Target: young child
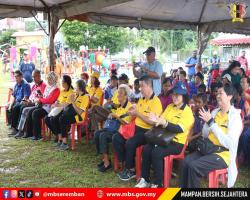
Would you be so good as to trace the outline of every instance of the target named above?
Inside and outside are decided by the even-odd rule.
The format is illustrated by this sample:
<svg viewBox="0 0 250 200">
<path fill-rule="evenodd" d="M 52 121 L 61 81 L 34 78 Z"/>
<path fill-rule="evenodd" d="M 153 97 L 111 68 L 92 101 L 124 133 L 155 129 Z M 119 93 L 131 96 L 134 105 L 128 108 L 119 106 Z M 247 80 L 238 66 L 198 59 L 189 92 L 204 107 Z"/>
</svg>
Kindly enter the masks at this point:
<svg viewBox="0 0 250 200">
<path fill-rule="evenodd" d="M 205 122 L 199 117 L 199 110 L 203 108 L 206 110 L 208 110 L 207 105 L 207 95 L 203 93 L 201 93 L 193 97 L 194 99 L 194 104 L 193 111 L 195 120 L 193 129 L 193 133 L 191 137 L 189 139 L 189 144 L 188 146 L 190 151 L 193 151 L 197 149 L 195 149 L 196 143 L 195 145 L 196 141 L 194 140 L 200 136 L 201 136 L 202 129 Z"/>
<path fill-rule="evenodd" d="M 131 101 L 137 103 L 140 98 L 142 97 L 140 90 L 139 79 L 135 79 L 134 84 L 134 90 L 132 96 Z"/>
<path fill-rule="evenodd" d="M 172 84 L 171 79 L 169 78 L 165 78 L 163 81 L 162 86 L 162 90 L 161 94 L 157 97 L 160 99 L 162 105 L 162 109 L 165 110 L 167 106 L 171 103 L 172 103 L 172 98 L 170 92 L 171 92 Z"/>
<path fill-rule="evenodd" d="M 210 105 L 214 107 L 217 107 L 217 102 L 216 98 L 218 87 L 217 83 L 212 83 L 211 86 L 210 93 L 208 101 L 208 105 Z"/>
<path fill-rule="evenodd" d="M 187 75 L 185 71 L 183 70 L 179 72 L 179 81 L 180 81 L 184 83 L 187 89 L 189 95 L 190 91 L 190 88 L 187 81 L 186 77 Z M 173 83 L 173 87 L 175 84 L 177 83 Z"/>
</svg>

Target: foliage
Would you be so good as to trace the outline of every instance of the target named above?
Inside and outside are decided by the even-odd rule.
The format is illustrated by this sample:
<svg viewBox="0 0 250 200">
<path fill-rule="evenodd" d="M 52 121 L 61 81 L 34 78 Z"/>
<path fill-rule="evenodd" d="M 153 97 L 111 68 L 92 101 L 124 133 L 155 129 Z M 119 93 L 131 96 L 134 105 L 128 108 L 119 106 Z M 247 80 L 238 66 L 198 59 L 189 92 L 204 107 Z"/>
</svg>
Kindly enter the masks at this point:
<svg viewBox="0 0 250 200">
<path fill-rule="evenodd" d="M 15 45 L 16 43 L 16 39 L 10 36 L 15 32 L 17 31 L 13 29 L 10 29 L 6 31 L 1 33 L 0 36 L 0 45 L 6 44 L 7 43 Z"/>
<path fill-rule="evenodd" d="M 99 45 L 102 49 L 105 45 L 105 47 L 110 50 L 110 53 L 113 54 L 117 53 L 123 50 L 125 46 L 125 36 L 126 32 L 124 28 L 120 28 L 109 26 L 99 25 L 95 24 L 91 24 L 75 21 L 69 22 L 71 21 L 66 21 L 62 27 L 62 31 L 66 40 L 66 42 L 69 46 L 69 47 L 79 51 L 79 47 L 82 45 L 88 46 L 89 49 L 97 49 Z"/>
</svg>

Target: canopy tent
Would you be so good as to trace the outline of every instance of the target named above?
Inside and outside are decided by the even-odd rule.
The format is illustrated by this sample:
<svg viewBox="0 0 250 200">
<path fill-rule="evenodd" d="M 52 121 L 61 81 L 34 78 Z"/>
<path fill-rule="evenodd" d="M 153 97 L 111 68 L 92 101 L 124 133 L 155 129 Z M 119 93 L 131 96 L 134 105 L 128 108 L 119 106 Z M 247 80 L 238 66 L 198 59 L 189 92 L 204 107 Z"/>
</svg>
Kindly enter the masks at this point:
<svg viewBox="0 0 250 200">
<path fill-rule="evenodd" d="M 212 40 L 211 39 L 211 43 L 212 45 L 221 46 L 250 46 L 250 37 L 248 36 L 244 37 L 241 38 L 239 37 L 231 38 L 216 38 Z"/>
<path fill-rule="evenodd" d="M 211 32 L 222 32 L 231 33 L 250 34 L 250 26 L 246 26 L 250 23 L 250 13 L 246 9 L 246 14 L 244 23 L 232 23 L 228 5 L 233 1 L 229 0 L 144 0 L 21 0 L 0 0 L 0 17 L 25 17 L 34 16 L 37 11 L 48 13 L 50 41 L 50 49 L 51 65 L 53 65 L 54 47 L 53 40 L 58 28 L 59 19 L 68 19 L 72 20 L 76 19 L 81 21 L 102 24 L 117 26 L 153 29 L 185 29 L 198 30 L 198 54 L 201 55 L 205 48 Z M 250 5 L 250 0 L 245 0 L 245 5 Z"/>
</svg>

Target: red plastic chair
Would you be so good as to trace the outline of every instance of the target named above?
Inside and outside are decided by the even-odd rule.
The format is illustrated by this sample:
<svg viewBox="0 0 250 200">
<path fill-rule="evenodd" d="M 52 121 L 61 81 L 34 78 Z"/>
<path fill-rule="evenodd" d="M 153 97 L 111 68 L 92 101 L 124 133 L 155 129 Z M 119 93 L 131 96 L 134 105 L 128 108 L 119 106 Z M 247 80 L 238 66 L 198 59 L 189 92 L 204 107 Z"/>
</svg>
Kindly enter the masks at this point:
<svg viewBox="0 0 250 200">
<path fill-rule="evenodd" d="M 13 90 L 10 88 L 9 88 L 7 100 L 7 104 L 5 105 L 0 105 L 0 114 L 1 112 L 1 108 L 5 109 L 6 120 L 6 124 L 10 123 L 8 121 L 7 110 L 9 101 L 10 103 L 12 92 L 13 94 Z"/>
<path fill-rule="evenodd" d="M 139 180 L 141 176 L 141 169 L 142 153 L 144 145 L 142 145 L 136 148 L 136 156 L 135 161 L 136 159 L 135 163 L 136 173 L 136 180 Z"/>
<path fill-rule="evenodd" d="M 169 187 L 169 184 L 171 177 L 173 165 L 173 161 L 174 159 L 177 160 L 183 160 L 185 156 L 185 151 L 187 147 L 189 138 L 192 134 L 193 125 L 188 135 L 186 141 L 182 150 L 180 154 L 176 155 L 171 155 L 164 157 L 164 187 L 167 188 Z"/>
<path fill-rule="evenodd" d="M 88 114 L 88 109 L 90 105 L 90 103 L 89 104 L 85 112 L 86 112 L 85 119 L 81 122 L 76 123 L 72 124 L 71 125 L 71 149 L 74 150 L 75 150 L 75 128 L 77 128 L 77 134 L 78 142 L 81 143 L 82 138 L 81 131 L 81 127 L 84 127 L 85 125 L 86 137 L 86 143 L 87 145 L 89 140 L 90 134 L 89 136 L 88 126 L 89 120 L 87 116 Z M 90 98 L 89 101 L 90 102 Z"/>
<path fill-rule="evenodd" d="M 219 181 L 221 181 L 223 185 L 226 185 L 228 171 L 227 168 L 225 168 L 223 169 L 215 170 L 210 172 L 209 175 L 209 188 L 218 188 L 219 186 Z M 244 128 L 244 116 L 245 114 L 243 110 L 241 111 L 241 115 L 243 126 Z M 236 164 L 238 168 L 238 161 L 236 158 Z M 243 132 L 243 127 L 242 130 Z"/>
<path fill-rule="evenodd" d="M 209 188 L 218 188 L 219 186 L 219 181 L 221 180 L 224 185 L 226 184 L 227 170 L 227 168 L 223 169 L 215 170 L 209 173 Z"/>
</svg>

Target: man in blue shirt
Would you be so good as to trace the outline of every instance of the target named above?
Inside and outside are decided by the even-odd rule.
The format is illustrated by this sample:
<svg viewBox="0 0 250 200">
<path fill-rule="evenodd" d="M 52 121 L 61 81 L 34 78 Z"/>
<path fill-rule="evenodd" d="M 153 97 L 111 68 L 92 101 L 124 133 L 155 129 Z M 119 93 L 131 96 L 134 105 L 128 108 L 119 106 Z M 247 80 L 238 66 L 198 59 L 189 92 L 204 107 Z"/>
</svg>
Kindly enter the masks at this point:
<svg viewBox="0 0 250 200">
<path fill-rule="evenodd" d="M 198 51 L 194 50 L 191 57 L 187 59 L 185 66 L 186 67 L 188 67 L 188 74 L 189 80 L 190 82 L 193 78 L 195 74 L 195 65 L 196 65 L 198 61 L 197 56 L 197 52 Z"/>
<path fill-rule="evenodd" d="M 24 61 L 20 63 L 20 70 L 23 74 L 25 80 L 29 83 L 33 82 L 32 81 L 32 72 L 34 71 L 35 67 L 35 65 L 29 60 L 29 56 L 27 51 L 25 51 L 24 54 Z"/>
<path fill-rule="evenodd" d="M 162 66 L 160 62 L 156 60 L 155 55 L 155 48 L 153 47 L 148 47 L 148 49 L 144 52 L 142 53 L 146 55 L 147 62 L 139 66 L 140 68 L 140 70 L 136 70 L 136 65 L 133 66 L 133 71 L 134 75 L 136 78 L 140 78 L 141 76 L 146 75 L 150 77 L 153 81 L 153 90 L 156 96 L 158 96 L 161 92 L 161 78 L 163 71 L 163 70 Z"/>
<path fill-rule="evenodd" d="M 8 118 L 8 122 L 11 122 L 12 133 L 9 135 L 13 135 L 14 136 L 17 132 L 16 128 L 17 126 L 21 105 L 26 101 L 27 101 L 31 93 L 31 89 L 29 84 L 28 84 L 26 80 L 23 79 L 23 75 L 21 71 L 20 70 L 16 70 L 14 74 L 16 81 L 16 83 L 14 87 L 13 93 L 12 95 L 14 99 L 13 102 L 11 102 L 7 111 Z"/>
</svg>

